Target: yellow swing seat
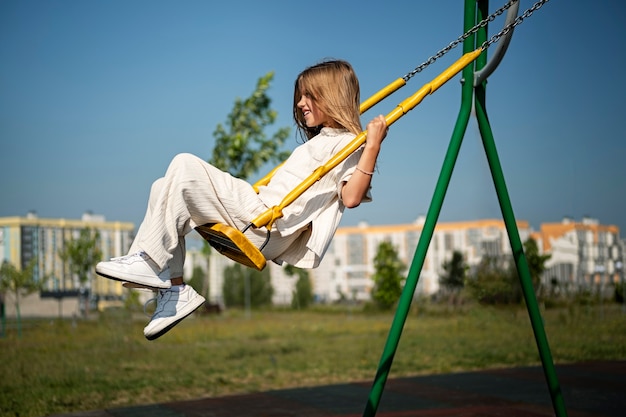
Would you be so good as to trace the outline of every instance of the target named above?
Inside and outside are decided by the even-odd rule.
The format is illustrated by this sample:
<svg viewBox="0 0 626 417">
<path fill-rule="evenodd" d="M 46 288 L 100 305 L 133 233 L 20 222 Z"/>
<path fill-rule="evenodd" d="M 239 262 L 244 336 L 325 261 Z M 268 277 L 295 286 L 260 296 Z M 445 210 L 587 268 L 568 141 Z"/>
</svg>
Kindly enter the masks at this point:
<svg viewBox="0 0 626 417">
<path fill-rule="evenodd" d="M 269 232 L 265 242 L 260 249 L 253 245 L 244 234 L 246 229 L 242 232 L 235 228 L 224 224 L 216 223 L 214 224 L 207 224 L 196 227 L 196 231 L 214 248 L 221 254 L 245 266 L 261 271 L 266 265 L 266 260 L 261 251 L 269 239 Z"/>
<path fill-rule="evenodd" d="M 271 227 L 274 221 L 282 216 L 282 209 L 291 203 L 324 175 L 335 167 L 365 143 L 367 135 L 366 131 L 359 134 L 347 145 L 323 165 L 319 167 L 294 189 L 288 193 L 279 206 L 272 207 L 255 219 L 241 231 L 227 225 L 218 223 L 201 225 L 195 228 L 199 234 L 213 247 L 221 254 L 241 264 L 260 271 L 266 266 L 266 260 L 261 251 L 269 241 Z M 399 104 L 385 117 L 388 127 L 420 103 L 426 95 L 431 94 L 478 57 L 483 51 L 479 48 L 462 56 L 454 63 L 435 78 Z M 378 92 L 360 105 L 361 114 L 406 84 L 405 78 L 399 78 Z M 259 249 L 243 234 L 251 227 L 267 227 L 267 236 L 265 241 Z M 260 185 L 266 185 L 280 164 L 253 186 L 257 192 Z"/>
</svg>

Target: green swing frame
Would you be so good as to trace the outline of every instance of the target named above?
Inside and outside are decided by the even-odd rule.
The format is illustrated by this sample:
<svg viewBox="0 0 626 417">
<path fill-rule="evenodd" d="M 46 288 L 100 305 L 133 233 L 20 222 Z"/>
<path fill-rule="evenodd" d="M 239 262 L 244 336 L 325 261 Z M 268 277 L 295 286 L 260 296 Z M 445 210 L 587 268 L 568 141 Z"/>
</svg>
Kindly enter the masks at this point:
<svg viewBox="0 0 626 417">
<path fill-rule="evenodd" d="M 530 272 L 523 248 L 487 114 L 485 103 L 487 78 L 495 70 L 505 53 L 515 27 L 550 0 L 540 0 L 518 17 L 519 0 L 511 0 L 493 14 L 488 15 L 488 0 L 465 0 L 464 34 L 412 72 L 384 87 L 361 105 L 361 114 L 405 85 L 411 77 L 460 43 L 463 42 L 463 55 L 439 75 L 396 106 L 386 117 L 389 126 L 418 105 L 427 95 L 431 94 L 456 75 L 462 73 L 461 106 L 426 218 L 379 364 L 364 411 L 363 416 L 372 417 L 376 414 L 424 263 L 469 120 L 474 109 L 488 162 L 510 243 L 513 255 L 555 413 L 559 417 L 565 417 L 567 413 L 532 283 Z M 326 163 L 318 168 L 297 187 L 285 196 L 279 205 L 271 208 L 253 220 L 241 231 L 226 225 L 218 224 L 208 224 L 197 227 L 197 231 L 219 252 L 237 262 L 261 271 L 267 263 L 261 251 L 269 239 L 269 232 L 274 222 L 282 216 L 282 210 L 290 204 L 315 182 L 362 145 L 365 141 L 367 132 L 362 132 L 348 145 Z M 267 228 L 267 237 L 262 247 L 256 248 L 243 234 L 252 228 Z M 508 9 L 506 24 L 500 32 L 487 40 L 487 24 Z M 500 41 L 492 59 L 488 61 L 486 51 L 491 44 Z M 255 189 L 269 182 L 277 167 L 254 185 Z"/>
</svg>

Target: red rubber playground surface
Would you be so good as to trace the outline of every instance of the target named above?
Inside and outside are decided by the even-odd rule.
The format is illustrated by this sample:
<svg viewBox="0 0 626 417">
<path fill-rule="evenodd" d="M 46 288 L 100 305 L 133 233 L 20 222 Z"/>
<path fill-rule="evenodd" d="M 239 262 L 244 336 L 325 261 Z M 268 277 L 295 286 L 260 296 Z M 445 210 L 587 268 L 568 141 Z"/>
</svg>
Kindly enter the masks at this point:
<svg viewBox="0 0 626 417">
<path fill-rule="evenodd" d="M 555 416 L 542 367 L 529 367 L 388 379 L 376 416 L 385 417 L 493 417 L 497 416 L 526 417 Z M 215 398 L 205 398 L 189 401 L 165 403 L 79 412 L 56 417 L 289 417 L 353 417 L 362 416 L 370 392 L 371 382 L 361 382 L 306 388 L 298 388 Z M 626 416 L 626 361 L 614 361 L 557 365 L 556 370 L 568 416 L 581 417 Z"/>
</svg>

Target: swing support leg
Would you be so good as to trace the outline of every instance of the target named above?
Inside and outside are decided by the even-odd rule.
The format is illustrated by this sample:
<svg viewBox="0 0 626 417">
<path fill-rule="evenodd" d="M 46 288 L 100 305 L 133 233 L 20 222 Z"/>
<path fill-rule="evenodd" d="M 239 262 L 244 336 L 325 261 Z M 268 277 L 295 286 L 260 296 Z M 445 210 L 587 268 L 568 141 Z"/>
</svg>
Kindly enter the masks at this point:
<svg viewBox="0 0 626 417">
<path fill-rule="evenodd" d="M 556 373 L 551 352 L 549 346 L 531 277 L 530 271 L 519 234 L 516 221 L 498 155 L 492 130 L 487 116 L 485 103 L 486 95 L 486 80 L 475 86 L 475 111 L 482 140 L 507 231 L 513 255 L 534 334 L 555 414 L 559 417 L 567 416 L 566 410 L 559 382 Z M 477 36 L 477 43 L 486 40 L 485 31 L 478 31 Z M 479 0 L 479 13 L 486 9 L 488 0 Z M 477 66 L 484 65 L 480 57 L 477 61 Z"/>
<path fill-rule="evenodd" d="M 370 417 L 375 416 L 410 307 L 411 303 L 443 203 L 454 167 L 471 114 L 473 97 L 475 104 L 476 114 L 482 139 L 508 235 L 539 352 L 553 405 L 557 417 L 567 416 L 562 394 L 555 370 L 535 295 L 530 273 L 523 249 L 505 182 L 485 108 L 485 79 L 481 80 L 480 85 L 473 87 L 474 69 L 471 64 L 463 70 L 462 97 L 461 107 L 427 215 L 423 229 L 407 277 L 374 380 L 363 415 Z M 488 0 L 465 0 L 465 10 L 464 23 L 466 31 L 474 25 L 477 20 L 476 4 L 478 4 L 478 13 L 486 15 L 488 8 Z M 469 37 L 463 43 L 464 53 L 473 50 L 475 44 L 480 45 L 486 38 L 486 27 Z M 477 59 L 475 66 L 477 70 L 485 67 L 486 53 Z"/>
</svg>

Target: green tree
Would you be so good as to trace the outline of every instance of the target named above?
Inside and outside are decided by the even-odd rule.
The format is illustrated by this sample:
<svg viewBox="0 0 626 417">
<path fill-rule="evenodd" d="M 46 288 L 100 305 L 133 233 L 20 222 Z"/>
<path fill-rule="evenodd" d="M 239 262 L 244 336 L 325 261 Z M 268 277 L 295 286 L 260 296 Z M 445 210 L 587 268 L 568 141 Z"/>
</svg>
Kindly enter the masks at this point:
<svg viewBox="0 0 626 417">
<path fill-rule="evenodd" d="M 246 268 L 239 264 L 235 264 L 224 269 L 224 278 L 223 289 L 224 301 L 227 306 L 254 308 L 270 305 L 272 301 L 273 291 L 270 280 L 269 270 L 257 271 L 250 268 Z"/>
<path fill-rule="evenodd" d="M 82 315 L 87 315 L 88 311 L 88 303 L 89 295 L 87 290 L 92 286 L 88 284 L 93 276 L 93 270 L 95 266 L 102 258 L 102 252 L 98 246 L 100 238 L 99 231 L 91 229 L 87 227 L 80 230 L 78 238 L 64 241 L 64 247 L 58 251 L 59 256 L 63 262 L 67 264 L 69 270 L 72 276 L 78 277 L 80 288 L 80 302 Z"/>
<path fill-rule="evenodd" d="M 130 312 L 137 311 L 141 311 L 143 308 L 143 304 L 140 300 L 140 293 L 137 291 L 129 291 L 127 295 L 124 299 L 124 307 L 126 311 Z M 145 314 L 145 309 L 144 312 Z"/>
<path fill-rule="evenodd" d="M 526 258 L 535 292 L 539 292 L 541 285 L 541 277 L 546 269 L 545 263 L 551 258 L 551 254 L 540 254 L 537 242 L 531 237 L 526 240 L 523 245 Z"/>
<path fill-rule="evenodd" d="M 372 293 L 372 299 L 380 309 L 390 309 L 396 304 L 400 297 L 402 290 L 402 280 L 405 278 L 403 274 L 406 267 L 400 260 L 397 252 L 394 246 L 389 241 L 385 241 L 379 244 L 374 261 L 375 272 L 373 277 L 374 285 Z"/>
<path fill-rule="evenodd" d="M 500 257 L 494 257 L 484 256 L 473 275 L 466 283 L 471 295 L 479 302 L 483 304 L 512 304 L 521 302 L 522 294 L 516 268 L 512 259 L 507 259 Z"/>
<path fill-rule="evenodd" d="M 440 285 L 450 293 L 458 293 L 464 286 L 468 267 L 465 263 L 462 252 L 455 250 L 450 260 L 444 262 L 442 266 L 445 272 L 440 278 Z"/>
<path fill-rule="evenodd" d="M 16 314 L 18 330 L 18 336 L 21 337 L 22 330 L 21 325 L 21 321 L 20 302 L 21 298 L 33 293 L 41 290 L 46 281 L 45 279 L 37 280 L 35 278 L 34 271 L 37 264 L 36 259 L 32 259 L 26 267 L 20 270 L 8 261 L 4 261 L 0 267 L 0 292 L 3 294 L 8 292 L 13 295 L 16 309 Z"/>
<path fill-rule="evenodd" d="M 287 265 L 285 271 L 288 276 L 292 276 L 296 275 L 298 277 L 295 288 L 292 300 L 292 308 L 297 309 L 306 309 L 313 301 L 313 289 L 312 284 L 308 270 L 295 267 L 291 265 Z"/>
<path fill-rule="evenodd" d="M 188 284 L 200 291 L 202 295 L 206 297 L 208 295 L 209 291 L 207 280 L 205 278 L 206 274 L 202 267 L 196 265 L 193 269 L 191 278 L 189 279 Z"/>
<path fill-rule="evenodd" d="M 267 93 L 274 76 L 274 72 L 270 72 L 258 79 L 255 91 L 245 100 L 237 98 L 231 112 L 227 117 L 226 128 L 222 124 L 218 124 L 213 134 L 216 140 L 215 145 L 210 163 L 221 170 L 227 171 L 238 178 L 247 179 L 268 162 L 276 163 L 286 159 L 288 152 L 280 150 L 291 130 L 287 127 L 279 128 L 269 139 L 265 132 L 266 127 L 273 124 L 277 117 L 277 112 L 270 107 L 271 100 Z"/>
<path fill-rule="evenodd" d="M 617 282 L 616 284 L 615 282 L 614 293 L 614 299 L 616 303 L 620 304 L 624 304 L 625 299 L 624 295 L 625 291 L 624 292 L 625 287 L 623 282 Z"/>
<path fill-rule="evenodd" d="M 201 290 L 201 294 L 202 294 L 208 299 L 210 288 L 209 284 L 210 280 L 209 272 L 210 268 L 209 269 L 211 258 L 211 247 L 206 240 L 205 242 L 204 240 L 203 245 L 201 252 L 204 256 L 206 260 L 206 264 L 207 270 L 202 280 L 203 282 L 194 288 Z"/>
<path fill-rule="evenodd" d="M 280 150 L 289 135 L 290 129 L 286 127 L 280 128 L 269 138 L 265 132 L 266 128 L 275 123 L 277 116 L 277 112 L 271 108 L 271 99 L 267 94 L 274 76 L 274 72 L 270 72 L 258 79 L 254 92 L 246 99 L 237 98 L 224 126 L 219 123 L 213 133 L 215 141 L 212 157 L 209 161 L 212 165 L 237 177 L 246 180 L 260 169 L 265 163 L 278 163 L 287 158 L 289 152 Z M 205 241 L 203 251 L 209 263 L 212 250 Z M 225 277 L 225 286 L 236 287 L 237 283 L 228 283 Z M 202 292 L 208 293 L 208 278 Z M 250 306 L 251 300 L 244 300 L 246 305 Z M 249 287 L 250 283 L 244 280 L 243 284 Z"/>
</svg>

